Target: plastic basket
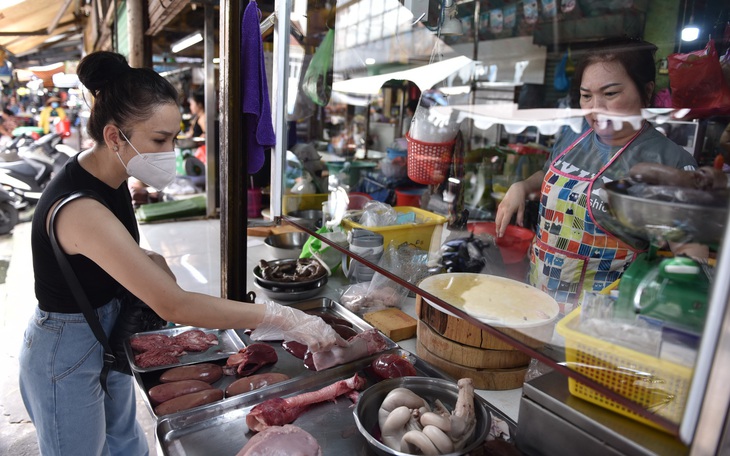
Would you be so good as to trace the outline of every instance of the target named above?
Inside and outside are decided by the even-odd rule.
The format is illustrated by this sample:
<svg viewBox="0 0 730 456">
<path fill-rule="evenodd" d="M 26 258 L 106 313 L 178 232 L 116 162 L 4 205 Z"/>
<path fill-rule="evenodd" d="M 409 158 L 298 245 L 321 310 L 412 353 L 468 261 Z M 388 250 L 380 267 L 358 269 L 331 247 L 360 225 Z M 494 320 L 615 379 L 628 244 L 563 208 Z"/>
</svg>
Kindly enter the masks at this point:
<svg viewBox="0 0 730 456">
<path fill-rule="evenodd" d="M 392 240 L 398 245 L 404 243 L 408 243 L 424 250 L 428 250 L 431 244 L 432 238 L 435 234 L 440 236 L 440 230 L 435 233 L 437 227 L 443 226 L 447 220 L 445 217 L 416 207 L 401 206 L 393 208 L 398 212 L 403 213 L 413 212 L 416 216 L 416 222 L 412 223 L 397 225 L 378 227 L 367 227 L 348 219 L 343 219 L 341 226 L 345 231 L 349 231 L 355 228 L 360 228 L 381 234 L 384 239 L 384 245 L 386 249 Z M 435 241 L 440 243 L 440 237 Z"/>
<path fill-rule="evenodd" d="M 496 238 L 496 226 L 495 222 L 487 221 L 481 222 L 468 222 L 467 229 L 475 234 L 480 234 L 484 233 L 488 234 L 494 238 L 496 244 L 499 248 L 504 264 L 511 264 L 520 262 L 527 256 L 534 237 L 535 233 L 528 229 L 514 225 L 508 225 L 505 232 L 504 237 Z"/>
<path fill-rule="evenodd" d="M 320 193 L 318 194 L 287 194 L 283 196 L 282 203 L 282 213 L 287 214 L 294 211 L 301 210 L 322 210 L 322 203 L 327 201 L 329 194 L 325 193 Z"/>
<path fill-rule="evenodd" d="M 443 143 L 431 143 L 415 140 L 406 134 L 408 154 L 407 164 L 408 176 L 412 181 L 427 185 L 434 185 L 442 183 L 446 177 L 452 158 L 452 151 L 456 140 Z"/>
<path fill-rule="evenodd" d="M 629 399 L 640 404 L 657 415 L 678 424 L 682 418 L 694 369 L 652 356 L 584 334 L 577 329 L 580 319 L 580 308 L 577 308 L 560 321 L 556 327 L 558 333 L 564 336 L 567 366 Z M 666 430 L 653 422 L 648 420 L 592 389 L 569 377 L 569 390 L 572 395 L 661 430 Z"/>
</svg>

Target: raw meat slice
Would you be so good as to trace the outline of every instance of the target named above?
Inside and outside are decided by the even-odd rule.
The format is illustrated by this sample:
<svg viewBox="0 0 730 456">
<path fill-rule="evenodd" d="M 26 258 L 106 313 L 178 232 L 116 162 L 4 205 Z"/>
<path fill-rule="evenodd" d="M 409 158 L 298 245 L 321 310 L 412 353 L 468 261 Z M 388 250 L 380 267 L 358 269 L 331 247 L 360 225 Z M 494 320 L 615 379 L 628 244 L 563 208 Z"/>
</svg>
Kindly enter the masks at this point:
<svg viewBox="0 0 730 456">
<path fill-rule="evenodd" d="M 240 349 L 238 353 L 230 356 L 227 361 L 225 371 L 226 375 L 233 375 L 234 371 L 240 376 L 247 376 L 252 374 L 265 365 L 275 363 L 279 360 L 274 348 L 264 343 L 254 343 L 244 348 Z"/>
<path fill-rule="evenodd" d="M 320 446 L 312 435 L 297 426 L 287 424 L 283 426 L 277 426 L 271 427 L 253 436 L 237 454 L 236 456 L 289 456 L 293 455 L 304 456 L 322 456 L 322 451 Z"/>
<path fill-rule="evenodd" d="M 349 345 L 346 347 L 335 346 L 331 351 L 313 353 L 312 356 L 313 365 L 317 371 L 343 364 L 383 351 L 387 348 L 387 341 L 375 328 L 356 335 L 348 339 Z"/>
<path fill-rule="evenodd" d="M 186 351 L 200 352 L 207 350 L 210 346 L 218 344 L 218 339 L 216 335 L 212 333 L 206 333 L 199 329 L 192 329 L 181 333 L 173 337 L 175 343 L 183 346 Z"/>
<path fill-rule="evenodd" d="M 246 423 L 251 431 L 260 432 L 272 426 L 280 426 L 291 423 L 295 420 L 313 404 L 333 400 L 340 396 L 362 389 L 366 383 L 365 379 L 356 374 L 348 379 L 338 381 L 317 391 L 309 392 L 286 398 L 273 398 L 265 401 L 255 406 L 246 417 Z"/>
<path fill-rule="evenodd" d="M 413 364 L 404 358 L 396 354 L 382 354 L 371 365 L 374 372 L 380 379 L 388 379 L 407 376 L 416 376 L 417 372 Z"/>
<path fill-rule="evenodd" d="M 300 359 L 304 359 L 308 351 L 308 347 L 305 345 L 295 341 L 286 341 L 282 343 L 282 346 L 287 352 Z"/>
<path fill-rule="evenodd" d="M 145 368 L 152 367 L 175 364 L 180 364 L 178 357 L 185 353 L 183 352 L 173 351 L 169 351 L 168 348 L 162 348 L 160 349 L 153 349 L 134 356 L 135 363 L 138 367 Z"/>
<path fill-rule="evenodd" d="M 132 349 L 136 352 L 141 353 L 153 349 L 159 349 L 173 344 L 173 340 L 169 336 L 161 334 L 144 334 L 130 339 L 129 342 Z"/>
</svg>

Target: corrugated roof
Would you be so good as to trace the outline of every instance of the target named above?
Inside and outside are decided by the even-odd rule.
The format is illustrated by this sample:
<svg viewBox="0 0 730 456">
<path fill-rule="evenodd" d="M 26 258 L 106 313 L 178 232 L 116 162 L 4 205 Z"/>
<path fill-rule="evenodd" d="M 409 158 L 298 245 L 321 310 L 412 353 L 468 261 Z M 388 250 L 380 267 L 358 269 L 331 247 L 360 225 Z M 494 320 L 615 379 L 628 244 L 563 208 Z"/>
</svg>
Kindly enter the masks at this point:
<svg viewBox="0 0 730 456">
<path fill-rule="evenodd" d="M 0 4 L 0 48 L 5 51 L 6 57 L 12 61 L 44 50 L 53 47 L 54 43 L 62 42 L 72 36 L 82 33 L 82 22 L 81 17 L 77 12 L 78 1 L 74 0 L 53 1 L 43 0 L 3 0 Z M 37 61 L 32 64 L 40 63 Z"/>
</svg>

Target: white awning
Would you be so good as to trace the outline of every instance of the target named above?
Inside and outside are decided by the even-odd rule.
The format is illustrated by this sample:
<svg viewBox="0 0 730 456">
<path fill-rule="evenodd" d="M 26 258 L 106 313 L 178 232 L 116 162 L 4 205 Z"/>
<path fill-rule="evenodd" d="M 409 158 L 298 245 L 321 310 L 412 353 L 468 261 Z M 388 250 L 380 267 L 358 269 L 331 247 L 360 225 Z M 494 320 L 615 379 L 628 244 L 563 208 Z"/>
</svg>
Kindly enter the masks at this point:
<svg viewBox="0 0 730 456">
<path fill-rule="evenodd" d="M 380 75 L 370 76 L 334 82 L 333 91 L 352 94 L 367 95 L 376 95 L 384 84 L 390 80 L 409 80 L 416 84 L 422 92 L 429 89 L 438 83 L 462 71 L 461 79 L 466 81 L 470 80 L 474 60 L 464 56 L 454 58 L 421 66 L 407 70 L 399 71 Z"/>
<path fill-rule="evenodd" d="M 494 125 L 502 125 L 508 134 L 518 134 L 522 132 L 528 127 L 536 127 L 541 134 L 548 135 L 556 134 L 562 127 L 567 125 L 576 132 L 580 132 L 583 125 L 584 117 L 591 112 L 597 112 L 599 121 L 603 119 L 617 123 L 628 122 L 637 130 L 641 127 L 643 120 L 649 120 L 660 124 L 670 119 L 682 118 L 686 114 L 686 110 L 679 110 L 655 108 L 642 109 L 641 114 L 634 116 L 625 116 L 598 111 L 567 108 L 518 109 L 518 105 L 514 103 L 471 105 L 434 106 L 430 108 L 428 120 L 440 127 L 454 121 L 458 123 L 471 118 L 476 128 L 485 130 Z"/>
</svg>

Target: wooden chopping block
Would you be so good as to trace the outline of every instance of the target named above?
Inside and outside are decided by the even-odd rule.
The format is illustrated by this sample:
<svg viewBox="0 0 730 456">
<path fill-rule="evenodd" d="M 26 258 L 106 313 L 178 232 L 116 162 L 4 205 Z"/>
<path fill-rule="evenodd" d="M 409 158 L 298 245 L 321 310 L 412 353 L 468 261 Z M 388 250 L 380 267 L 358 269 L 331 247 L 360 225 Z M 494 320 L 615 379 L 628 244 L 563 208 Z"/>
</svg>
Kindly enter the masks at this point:
<svg viewBox="0 0 730 456">
<path fill-rule="evenodd" d="M 503 369 L 478 369 L 459 365 L 439 357 L 431 352 L 419 342 L 417 345 L 417 356 L 429 363 L 442 370 L 456 379 L 465 378 L 472 378 L 475 388 L 487 390 L 506 390 L 520 388 L 522 387 L 528 367 L 522 367 Z"/>
<path fill-rule="evenodd" d="M 395 308 L 389 308 L 383 310 L 367 313 L 363 315 L 363 319 L 379 330 L 393 341 L 398 341 L 411 338 L 416 335 L 416 327 L 417 321 L 399 309 Z"/>
<path fill-rule="evenodd" d="M 424 322 L 437 333 L 447 339 L 472 347 L 495 350 L 518 350 L 513 346 L 487 331 L 480 328 L 460 318 L 445 313 L 433 307 L 423 300 L 421 296 L 417 294 L 416 301 L 416 313 L 420 321 Z M 519 331 L 506 328 L 498 328 L 499 331 L 523 343 L 532 348 L 541 348 L 545 342 L 533 338 Z M 544 331 L 546 340 L 550 340 L 554 325 L 545 325 Z"/>
<path fill-rule="evenodd" d="M 499 350 L 483 349 L 460 344 L 443 337 L 434 331 L 424 322 L 418 320 L 417 330 L 418 343 L 422 344 L 432 353 L 441 358 L 462 366 L 476 368 L 498 369 L 524 367 L 529 364 L 531 357 L 517 350 Z"/>
<path fill-rule="evenodd" d="M 247 236 L 266 237 L 273 234 L 279 234 L 289 232 L 296 232 L 302 230 L 288 224 L 283 224 L 279 226 L 274 225 L 268 226 L 252 226 L 247 228 Z"/>
</svg>

